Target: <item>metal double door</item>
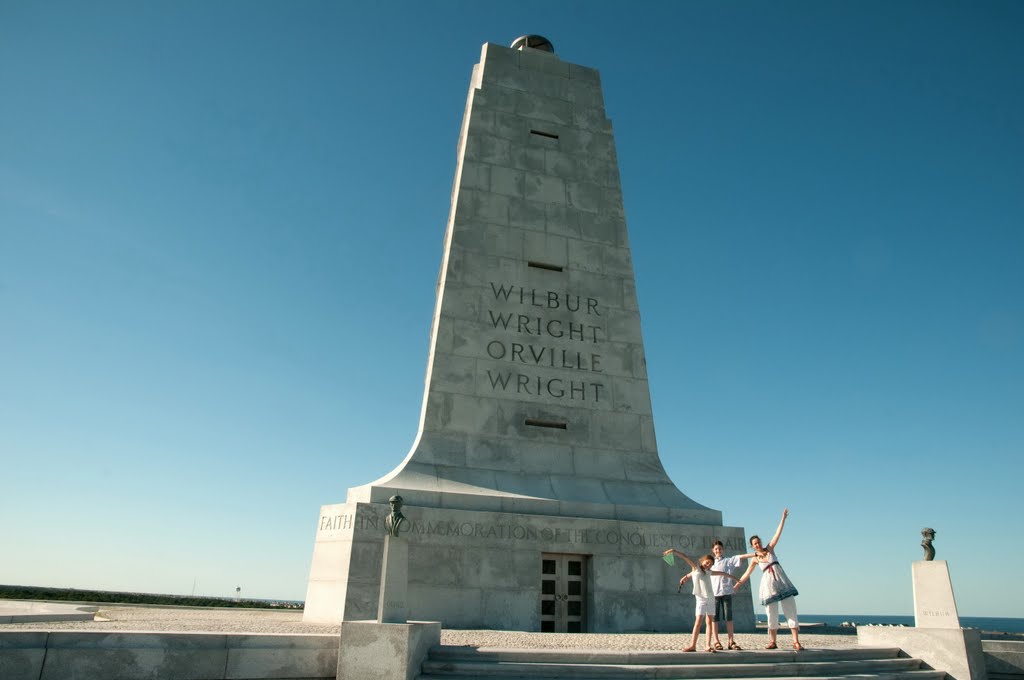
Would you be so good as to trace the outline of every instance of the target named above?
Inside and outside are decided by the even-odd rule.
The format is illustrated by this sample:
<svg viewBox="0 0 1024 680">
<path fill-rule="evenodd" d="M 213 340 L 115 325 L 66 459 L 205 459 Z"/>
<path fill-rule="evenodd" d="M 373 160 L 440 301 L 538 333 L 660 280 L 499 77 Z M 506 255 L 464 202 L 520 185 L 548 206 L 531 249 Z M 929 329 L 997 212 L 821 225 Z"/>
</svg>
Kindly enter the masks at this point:
<svg viewBox="0 0 1024 680">
<path fill-rule="evenodd" d="M 541 594 L 541 632 L 559 632 L 580 633 L 586 631 L 586 578 L 588 556 L 571 554 L 542 553 Z"/>
</svg>

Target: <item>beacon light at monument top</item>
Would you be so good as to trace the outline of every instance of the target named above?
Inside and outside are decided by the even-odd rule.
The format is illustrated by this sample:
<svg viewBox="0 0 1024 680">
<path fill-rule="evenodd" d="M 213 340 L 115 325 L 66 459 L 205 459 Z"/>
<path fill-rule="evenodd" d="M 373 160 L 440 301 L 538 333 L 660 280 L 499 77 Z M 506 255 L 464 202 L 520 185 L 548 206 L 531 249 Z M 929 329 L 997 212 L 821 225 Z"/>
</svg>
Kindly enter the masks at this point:
<svg viewBox="0 0 1024 680">
<path fill-rule="evenodd" d="M 727 555 L 743 552 L 743 529 L 722 526 L 721 513 L 688 499 L 667 476 L 657 451 L 637 299 L 611 123 L 606 117 L 598 71 L 559 60 L 548 40 L 526 35 L 509 48 L 486 43 L 472 76 L 458 147 L 456 172 L 437 293 L 420 427 L 410 453 L 392 472 L 369 484 L 349 489 L 346 502 L 321 507 L 304 615 L 306 622 L 366 620 L 376 618 L 388 498 L 404 497 L 408 551 L 407 615 L 413 620 L 438 620 L 447 628 L 485 628 L 532 631 L 617 632 L 632 630 L 679 630 L 693 597 L 675 594 L 680 572 L 665 565 L 659 554 L 670 546 L 695 554 L 709 553 L 715 539 L 724 541 Z M 737 630 L 754 630 L 750 591 L 737 596 Z"/>
</svg>

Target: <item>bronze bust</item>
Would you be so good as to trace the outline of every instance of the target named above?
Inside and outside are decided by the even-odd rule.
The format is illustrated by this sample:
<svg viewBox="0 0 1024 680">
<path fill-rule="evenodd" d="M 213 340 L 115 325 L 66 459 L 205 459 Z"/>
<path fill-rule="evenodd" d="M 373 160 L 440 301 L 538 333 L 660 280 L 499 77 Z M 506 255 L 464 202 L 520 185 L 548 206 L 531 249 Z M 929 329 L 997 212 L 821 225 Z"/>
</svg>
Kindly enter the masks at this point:
<svg viewBox="0 0 1024 680">
<path fill-rule="evenodd" d="M 935 537 L 935 530 L 931 528 L 925 528 L 921 531 L 923 538 L 921 545 L 924 550 L 924 561 L 933 561 L 935 556 L 935 550 L 931 543 Z"/>
<path fill-rule="evenodd" d="M 388 534 L 393 537 L 398 537 L 402 525 L 406 519 L 401 511 L 403 504 L 403 500 L 401 496 L 396 495 L 389 498 L 389 504 L 391 508 L 391 512 L 387 516 L 385 520 L 385 524 Z"/>
</svg>

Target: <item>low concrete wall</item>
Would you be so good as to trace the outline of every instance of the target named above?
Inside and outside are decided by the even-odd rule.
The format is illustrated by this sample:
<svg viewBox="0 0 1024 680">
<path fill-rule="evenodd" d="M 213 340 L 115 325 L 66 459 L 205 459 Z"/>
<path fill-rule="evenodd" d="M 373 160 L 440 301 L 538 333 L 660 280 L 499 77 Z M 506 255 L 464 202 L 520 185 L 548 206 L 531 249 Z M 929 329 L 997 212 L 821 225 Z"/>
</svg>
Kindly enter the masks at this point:
<svg viewBox="0 0 1024 680">
<path fill-rule="evenodd" d="M 432 647 L 440 644 L 441 622 L 378 623 L 371 621 L 355 622 L 342 622 L 337 672 L 337 680 L 414 680 L 419 674 L 423 663 Z"/>
<path fill-rule="evenodd" d="M 4 680 L 203 680 L 316 680 L 336 678 L 339 637 L 335 635 L 279 635 L 199 633 L 131 633 L 64 631 L 0 632 L 0 677 Z"/>
<path fill-rule="evenodd" d="M 1024 641 L 983 640 L 982 645 L 989 680 L 1024 680 Z"/>
</svg>

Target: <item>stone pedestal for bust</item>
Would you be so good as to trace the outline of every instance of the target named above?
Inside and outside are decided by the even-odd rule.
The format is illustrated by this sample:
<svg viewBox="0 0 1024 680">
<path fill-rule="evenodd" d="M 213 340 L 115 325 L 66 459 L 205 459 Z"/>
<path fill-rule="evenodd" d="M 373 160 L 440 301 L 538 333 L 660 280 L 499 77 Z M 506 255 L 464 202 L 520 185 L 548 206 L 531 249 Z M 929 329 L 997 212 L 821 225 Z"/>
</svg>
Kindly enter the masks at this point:
<svg viewBox="0 0 1024 680">
<path fill-rule="evenodd" d="M 408 555 L 408 544 L 403 538 L 386 535 L 384 540 L 383 563 L 381 573 L 381 584 L 377 618 L 377 623 L 407 623 Z"/>
<path fill-rule="evenodd" d="M 979 631 L 961 629 L 947 563 L 943 560 L 912 562 L 912 580 L 915 614 L 915 628 L 870 626 L 858 627 L 858 643 L 867 646 L 896 646 L 911 656 L 920 659 L 934 669 L 944 671 L 954 680 L 988 680 Z"/>
<path fill-rule="evenodd" d="M 915 628 L 940 628 L 961 629 L 947 562 L 945 560 L 929 561 L 920 560 L 912 563 L 912 575 L 915 623 Z"/>
</svg>

